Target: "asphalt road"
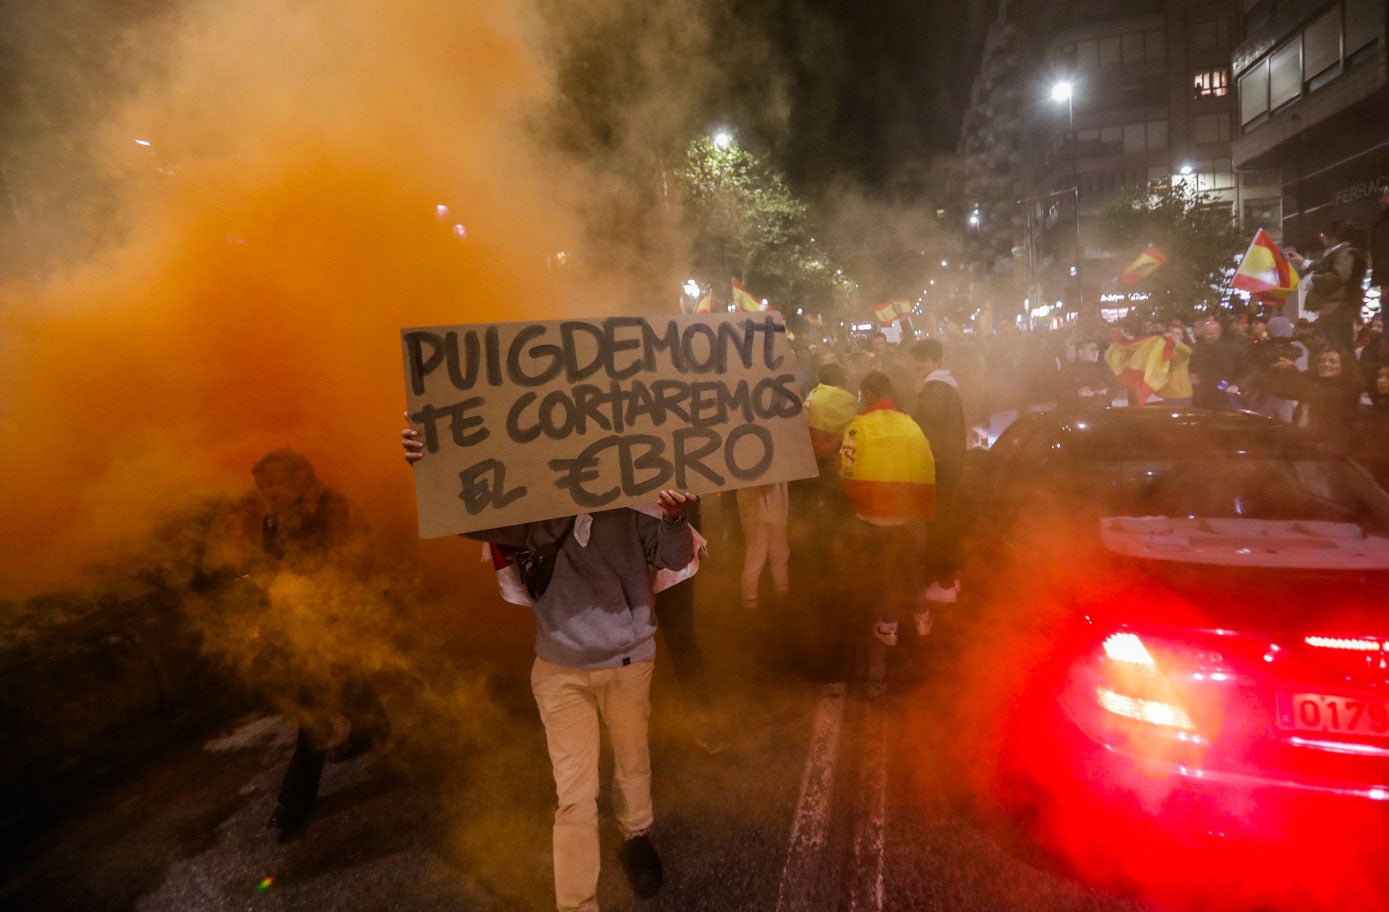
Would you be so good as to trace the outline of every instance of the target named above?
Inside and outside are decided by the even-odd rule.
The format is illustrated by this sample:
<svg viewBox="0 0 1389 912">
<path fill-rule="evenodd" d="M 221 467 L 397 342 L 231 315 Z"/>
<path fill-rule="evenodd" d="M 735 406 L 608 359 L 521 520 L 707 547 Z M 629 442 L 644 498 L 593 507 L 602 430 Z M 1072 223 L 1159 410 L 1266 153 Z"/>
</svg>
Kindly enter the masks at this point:
<svg viewBox="0 0 1389 912">
<path fill-rule="evenodd" d="M 984 810 L 966 785 L 971 758 L 955 746 L 944 700 L 955 668 L 952 618 L 943 616 L 934 635 L 919 640 L 905 627 L 902 645 L 888 651 L 870 637 L 851 573 L 814 574 L 801 556 L 792 599 L 751 613 L 742 608 L 736 592 L 737 540 L 717 542 L 698 584 L 698 624 L 714 687 L 714 715 L 701 719 L 684 697 L 663 652 L 653 690 L 654 840 L 666 862 L 666 883 L 655 899 L 634 900 L 617 861 L 618 833 L 605 805 L 604 856 L 599 898 L 607 910 L 768 910 L 1121 912 L 1143 906 L 1079 882 L 1030 843 L 1026 833 Z M 527 687 L 529 616 L 520 610 L 495 614 L 486 638 L 485 738 L 436 724 L 410 732 L 409 749 L 390 755 L 368 754 L 328 767 L 312 824 L 302 840 L 281 846 L 265 826 L 295 734 L 290 724 L 270 713 L 254 713 L 165 748 L 133 768 L 92 781 L 54 813 L 40 816 L 6 863 L 0 910 L 196 912 L 203 910 L 475 911 L 553 909 L 549 837 L 554 794 L 542 733 Z M 696 736 L 729 744 L 716 754 L 701 748 Z"/>
<path fill-rule="evenodd" d="M 940 748 L 944 737 L 924 685 L 945 648 L 909 638 L 891 653 L 864 637 L 843 636 L 844 655 L 817 664 L 796 650 L 794 610 L 748 618 L 732 598 L 702 599 L 702 633 L 719 688 L 715 724 L 697 727 L 672 676 L 658 674 L 653 708 L 653 759 L 658 822 L 654 837 L 666 861 L 667 883 L 654 901 L 635 901 L 617 863 L 618 832 L 608 823 L 600 898 L 605 909 L 736 910 L 1128 910 L 1138 906 L 1077 883 L 1029 847 L 1024 837 L 981 817 L 958 786 L 959 768 Z M 553 794 L 540 726 L 520 689 L 499 695 L 495 726 L 506 733 L 433 765 L 368 754 L 328 768 L 314 821 L 302 840 L 282 847 L 265 825 L 295 731 L 274 715 L 255 714 L 94 785 L 62 814 L 38 825 L 0 893 L 0 909 L 78 912 L 226 910 L 507 910 L 552 908 L 548 832 Z M 695 743 L 695 733 L 727 738 L 729 749 L 712 755 Z M 448 731 L 431 733 L 446 756 Z"/>
</svg>

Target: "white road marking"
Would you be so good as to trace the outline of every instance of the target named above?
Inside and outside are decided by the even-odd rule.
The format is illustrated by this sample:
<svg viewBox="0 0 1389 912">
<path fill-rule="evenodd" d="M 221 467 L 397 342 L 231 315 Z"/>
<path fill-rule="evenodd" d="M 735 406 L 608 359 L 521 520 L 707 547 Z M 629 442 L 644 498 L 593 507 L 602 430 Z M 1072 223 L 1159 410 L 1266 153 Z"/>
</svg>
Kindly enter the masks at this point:
<svg viewBox="0 0 1389 912">
<path fill-rule="evenodd" d="M 815 875 L 821 868 L 819 855 L 825 850 L 836 764 L 845 707 L 846 684 L 834 682 L 827 687 L 816 714 L 808 758 L 801 782 L 796 813 L 793 820 L 786 861 L 782 873 L 776 907 L 777 912 L 809 912 L 812 908 Z"/>
<path fill-rule="evenodd" d="M 884 901 L 884 876 L 887 758 L 886 714 L 877 705 L 869 705 L 869 721 L 863 741 L 866 751 L 861 779 L 861 805 L 867 813 L 856 823 L 853 846 L 853 872 L 850 887 L 849 912 L 881 912 Z M 883 696 L 884 686 L 879 682 L 868 686 L 869 703 L 877 704 Z"/>
</svg>

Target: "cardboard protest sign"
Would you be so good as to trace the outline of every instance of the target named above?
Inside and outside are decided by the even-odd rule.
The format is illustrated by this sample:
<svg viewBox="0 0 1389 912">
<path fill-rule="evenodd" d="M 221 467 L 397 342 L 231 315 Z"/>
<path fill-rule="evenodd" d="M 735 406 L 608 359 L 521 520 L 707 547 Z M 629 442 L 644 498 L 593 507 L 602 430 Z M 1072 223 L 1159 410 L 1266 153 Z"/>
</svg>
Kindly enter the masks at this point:
<svg viewBox="0 0 1389 912">
<path fill-rule="evenodd" d="M 421 433 L 425 455 L 414 468 L 420 533 L 427 538 L 655 501 L 658 490 L 672 488 L 704 493 L 814 476 L 817 470 L 781 315 L 762 313 L 490 324 L 404 329 L 401 335 L 410 423 Z"/>
</svg>

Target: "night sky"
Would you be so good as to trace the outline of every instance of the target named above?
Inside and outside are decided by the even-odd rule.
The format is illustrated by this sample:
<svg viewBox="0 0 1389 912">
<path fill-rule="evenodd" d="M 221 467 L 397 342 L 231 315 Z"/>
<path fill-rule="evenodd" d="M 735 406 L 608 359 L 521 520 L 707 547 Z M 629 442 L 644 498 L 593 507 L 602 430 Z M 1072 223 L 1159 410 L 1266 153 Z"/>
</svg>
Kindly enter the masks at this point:
<svg viewBox="0 0 1389 912">
<path fill-rule="evenodd" d="M 590 22 L 597 22 L 587 48 L 572 38 L 556 0 L 538 0 L 551 30 L 551 53 L 579 58 L 578 66 L 560 67 L 560 90 L 577 95 L 581 109 L 578 144 L 593 161 L 612 151 L 593 139 L 619 134 L 632 110 L 647 107 L 676 112 L 649 141 L 676 156 L 688 137 L 727 124 L 753 150 L 784 170 L 798 191 L 809 199 L 846 184 L 878 198 L 911 203 L 922 197 L 932 156 L 953 152 L 984 34 L 994 12 L 995 0 L 674 0 L 617 0 L 585 5 Z M 123 43 L 129 35 L 183 6 L 178 0 L 0 0 L 0 204 L 0 257 L 13 262 L 69 247 L 97 245 L 115 226 L 99 222 L 101 188 L 82 133 L 118 102 L 125 87 L 111 75 L 117 64 L 129 74 L 131 56 L 146 54 L 157 68 L 157 47 Z M 33 180 L 61 162 L 62 182 Z M 641 93 L 686 93 L 689 97 L 653 102 Z M 571 87 L 570 78 L 596 75 L 600 85 Z M 15 228 L 23 225 L 25 250 L 16 249 Z M 665 42 L 659 53 L 651 53 L 652 35 Z"/>
</svg>

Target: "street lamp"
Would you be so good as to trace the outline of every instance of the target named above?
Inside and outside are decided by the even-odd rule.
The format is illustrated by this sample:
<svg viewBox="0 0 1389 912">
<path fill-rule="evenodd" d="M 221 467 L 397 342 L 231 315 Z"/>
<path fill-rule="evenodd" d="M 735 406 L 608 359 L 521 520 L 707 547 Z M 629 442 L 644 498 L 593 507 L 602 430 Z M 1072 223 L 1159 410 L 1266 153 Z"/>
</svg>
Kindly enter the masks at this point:
<svg viewBox="0 0 1389 912">
<path fill-rule="evenodd" d="M 712 140 L 717 149 L 724 150 L 731 145 L 733 137 L 727 129 L 721 129 L 714 133 Z"/>
<path fill-rule="evenodd" d="M 1078 157 L 1073 105 L 1074 87 L 1070 81 L 1062 80 L 1052 85 L 1051 96 L 1053 101 L 1058 102 L 1065 101 L 1067 106 L 1071 173 L 1074 193 L 1073 214 L 1075 237 L 1075 252 L 1072 271 L 1076 282 L 1077 297 L 1080 305 L 1084 303 L 1083 285 L 1081 278 L 1081 241 L 1079 207 L 1080 195 L 1078 175 Z"/>
</svg>

